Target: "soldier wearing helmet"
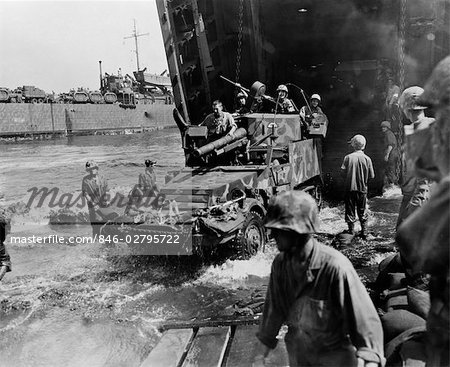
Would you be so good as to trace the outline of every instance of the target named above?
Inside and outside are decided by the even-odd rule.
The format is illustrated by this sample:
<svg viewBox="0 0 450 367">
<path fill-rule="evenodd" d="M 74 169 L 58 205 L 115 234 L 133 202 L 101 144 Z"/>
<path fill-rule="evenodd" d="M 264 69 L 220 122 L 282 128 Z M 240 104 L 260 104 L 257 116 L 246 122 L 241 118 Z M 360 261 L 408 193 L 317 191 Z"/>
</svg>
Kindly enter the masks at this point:
<svg viewBox="0 0 450 367">
<path fill-rule="evenodd" d="M 414 159 L 410 154 L 406 152 L 406 144 L 403 149 L 402 162 L 403 169 L 402 173 L 401 188 L 403 196 L 399 212 L 397 223 L 397 227 L 412 213 L 418 208 L 422 206 L 429 198 L 430 186 L 430 180 L 426 178 L 418 177 L 415 171 L 415 164 Z M 418 104 L 419 97 L 423 94 L 423 89 L 417 86 L 413 86 L 404 90 L 399 99 L 399 105 L 404 114 L 407 118 L 409 123 L 404 126 L 405 136 L 405 140 L 408 140 L 408 136 L 416 131 L 427 129 L 434 120 L 425 116 L 424 111 L 427 107 Z"/>
<path fill-rule="evenodd" d="M 314 117 L 314 114 L 324 114 L 320 106 L 321 100 L 321 98 L 319 94 L 313 94 L 310 99 L 310 105 L 308 106 L 303 106 L 300 110 L 300 115 L 302 122 L 303 123 L 307 126 L 311 124 Z"/>
<path fill-rule="evenodd" d="M 449 356 L 450 334 L 450 266 L 449 262 L 450 224 L 450 56 L 446 56 L 434 69 L 425 86 L 425 90 L 416 102 L 422 107 L 431 106 L 435 113 L 436 120 L 429 128 L 415 131 L 410 137 L 416 139 L 413 153 L 417 155 L 416 168 L 422 175 L 438 182 L 431 195 L 430 200 L 403 221 L 398 228 L 396 239 L 401 253 L 411 267 L 414 274 L 424 272 L 431 275 L 429 284 L 431 305 L 427 317 L 427 336 L 425 340 L 427 357 L 426 366 L 444 367 L 450 365 Z M 421 154 L 416 152 L 419 146 L 423 147 Z"/>
<path fill-rule="evenodd" d="M 302 191 L 286 191 L 272 198 L 269 204 L 265 226 L 270 229 L 280 252 L 273 262 L 264 308 L 257 336 L 263 345 L 255 358 L 254 365 L 262 365 L 270 350 L 276 347 L 278 334 L 282 324 L 288 324 L 288 332 L 285 338 L 290 366 L 382 366 L 384 362 L 382 327 L 376 311 L 368 294 L 349 260 L 337 250 L 319 243 L 312 235 L 319 230 L 318 209 L 314 199 L 308 194 Z"/>
<path fill-rule="evenodd" d="M 391 123 L 388 121 L 382 121 L 380 125 L 383 135 L 384 160 L 385 164 L 384 171 L 384 188 L 397 184 L 398 180 L 396 172 L 397 170 L 399 156 L 398 152 L 398 148 L 397 139 L 391 129 Z"/>
<path fill-rule="evenodd" d="M 366 209 L 367 205 L 368 179 L 373 179 L 375 176 L 372 161 L 364 152 L 366 144 L 366 140 L 364 136 L 358 134 L 351 139 L 350 143 L 354 151 L 352 153 L 345 156 L 341 167 L 342 173 L 345 179 L 345 220 L 348 226 L 348 233 L 354 235 L 354 224 L 356 221 L 356 213 L 358 217 L 361 225 L 360 237 L 366 238 L 366 232 L 367 214 Z"/>
<path fill-rule="evenodd" d="M 237 95 L 236 97 L 237 107 L 233 115 L 239 115 L 244 114 L 249 112 L 249 109 L 246 107 L 247 95 L 244 91 L 240 91 Z"/>
<path fill-rule="evenodd" d="M 154 170 L 154 166 L 157 162 L 148 159 L 144 161 L 145 165 L 145 171 L 139 175 L 138 183 L 138 187 L 142 192 L 143 197 L 154 197 L 159 193 L 159 189 L 156 182 L 156 174 Z"/>
<path fill-rule="evenodd" d="M 92 226 L 93 236 L 100 234 L 100 226 L 104 223 L 102 220 L 102 216 L 99 210 L 108 206 L 109 193 L 108 184 L 105 178 L 99 175 L 98 170 L 98 164 L 94 161 L 87 161 L 85 167 L 88 174 L 82 179 L 82 194 L 87 202 L 90 220 Z"/>
<path fill-rule="evenodd" d="M 283 113 L 285 114 L 290 113 L 294 113 L 298 112 L 297 109 L 294 104 L 291 100 L 287 98 L 288 94 L 288 89 L 286 85 L 282 84 L 278 86 L 277 91 L 276 105 L 274 113 Z"/>
</svg>

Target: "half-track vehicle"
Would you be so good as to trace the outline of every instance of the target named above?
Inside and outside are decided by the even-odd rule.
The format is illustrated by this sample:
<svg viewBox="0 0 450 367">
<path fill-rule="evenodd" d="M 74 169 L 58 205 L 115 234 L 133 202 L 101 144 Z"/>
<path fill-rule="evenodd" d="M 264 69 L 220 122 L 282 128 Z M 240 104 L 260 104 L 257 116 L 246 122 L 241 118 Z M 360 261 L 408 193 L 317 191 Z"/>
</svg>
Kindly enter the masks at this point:
<svg viewBox="0 0 450 367">
<path fill-rule="evenodd" d="M 103 235 L 116 235 L 119 239 L 136 234 L 178 233 L 184 240 L 175 253 L 171 250 L 165 254 L 200 254 L 211 251 L 226 244 L 231 245 L 242 258 L 248 258 L 266 245 L 266 233 L 263 223 L 269 199 L 283 190 L 298 189 L 308 191 L 320 201 L 321 174 L 318 149 L 320 145 L 315 139 L 303 137 L 299 114 L 250 113 L 234 117 L 239 127 L 234 133 L 210 142 L 206 126 L 192 125 L 186 124 L 180 113 L 175 108 L 174 117 L 180 130 L 185 157 L 186 166 L 178 172 L 171 172 L 165 185 L 161 188 L 158 196 L 148 205 L 141 207 L 142 213 L 134 223 L 118 223 L 113 220 L 102 228 Z M 159 254 L 164 254 L 164 247 L 161 245 Z M 255 82 L 257 88 L 261 89 L 261 83 Z"/>
</svg>

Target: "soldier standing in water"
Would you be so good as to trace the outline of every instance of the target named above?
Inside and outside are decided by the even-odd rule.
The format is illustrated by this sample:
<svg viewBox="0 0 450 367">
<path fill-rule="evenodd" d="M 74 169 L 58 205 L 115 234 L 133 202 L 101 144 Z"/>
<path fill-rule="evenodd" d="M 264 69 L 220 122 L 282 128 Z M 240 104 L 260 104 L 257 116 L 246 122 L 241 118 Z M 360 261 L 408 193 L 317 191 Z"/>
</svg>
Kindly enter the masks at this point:
<svg viewBox="0 0 450 367">
<path fill-rule="evenodd" d="M 93 161 L 88 161 L 85 166 L 88 173 L 82 180 L 82 193 L 87 202 L 90 221 L 91 223 L 93 236 L 100 234 L 100 228 L 104 223 L 101 214 L 99 213 L 99 209 L 104 208 L 108 206 L 108 185 L 106 179 L 99 175 L 98 170 L 98 164 Z"/>
</svg>

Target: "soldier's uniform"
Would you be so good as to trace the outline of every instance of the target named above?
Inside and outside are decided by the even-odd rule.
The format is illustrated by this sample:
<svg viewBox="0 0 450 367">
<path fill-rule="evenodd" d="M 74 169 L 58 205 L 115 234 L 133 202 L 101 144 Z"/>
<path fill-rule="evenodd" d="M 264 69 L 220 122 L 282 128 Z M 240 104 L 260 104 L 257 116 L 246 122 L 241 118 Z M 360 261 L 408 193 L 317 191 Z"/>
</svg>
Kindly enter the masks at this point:
<svg viewBox="0 0 450 367">
<path fill-rule="evenodd" d="M 420 97 L 418 102 L 424 105 L 433 107 L 435 111 L 436 121 L 432 126 L 428 127 L 429 141 L 421 145 L 425 148 L 418 157 L 416 166 L 422 174 L 439 181 L 429 201 L 423 207 L 416 211 L 399 226 L 397 234 L 397 240 L 402 254 L 416 273 L 422 271 L 431 275 L 430 288 L 431 307 L 427 319 L 427 367 L 438 367 L 449 366 L 450 320 L 450 303 L 449 299 L 450 281 L 449 261 L 450 225 L 450 55 L 437 65 L 425 86 L 425 91 Z M 423 138 L 418 131 L 414 134 L 419 138 Z"/>
<path fill-rule="evenodd" d="M 206 126 L 208 130 L 208 141 L 213 141 L 218 139 L 222 137 L 232 130 L 234 128 L 238 128 L 231 114 L 227 112 L 222 111 L 217 118 L 214 113 L 208 115 L 205 119 L 201 124 L 202 126 Z"/>
<path fill-rule="evenodd" d="M 384 365 L 383 348 L 383 337 L 381 323 L 369 296 L 349 260 L 336 250 L 321 244 L 310 236 L 304 237 L 317 231 L 319 225 L 317 215 L 318 210 L 314 199 L 307 193 L 300 191 L 291 191 L 278 194 L 268 208 L 266 227 L 279 231 L 285 231 L 293 236 L 299 236 L 299 241 L 289 249 L 281 250 L 273 262 L 264 308 L 257 335 L 260 341 L 270 349 L 276 346 L 279 329 L 283 323 L 288 324 L 288 332 L 285 338 L 289 358 L 290 366 L 335 366 L 356 367 L 359 363 L 358 359 L 380 365 Z M 305 252 L 306 261 L 301 261 L 294 252 L 309 245 L 311 250 L 309 254 Z"/>
<path fill-rule="evenodd" d="M 82 194 L 86 199 L 91 223 L 94 236 L 100 233 L 100 227 L 103 223 L 102 219 L 96 210 L 107 206 L 108 185 L 106 179 L 99 175 L 93 175 L 89 174 L 84 177 L 82 181 Z M 86 162 L 86 169 L 88 172 L 93 169 L 98 168 L 98 165 L 94 162 Z"/>
<path fill-rule="evenodd" d="M 401 188 L 403 197 L 400 208 L 397 223 L 397 227 L 411 214 L 425 203 L 429 198 L 431 181 L 428 178 L 418 177 L 415 171 L 414 165 L 414 161 L 406 151 L 406 147 L 404 146 L 402 158 L 403 174 L 402 173 Z M 419 87 L 410 87 L 405 90 L 400 97 L 399 103 L 404 112 L 410 110 L 420 111 L 426 108 L 417 104 L 417 100 L 423 92 L 423 89 Z M 408 135 L 415 131 L 428 128 L 434 120 L 423 115 L 410 125 L 405 126 L 405 140 L 408 139 Z"/>
</svg>

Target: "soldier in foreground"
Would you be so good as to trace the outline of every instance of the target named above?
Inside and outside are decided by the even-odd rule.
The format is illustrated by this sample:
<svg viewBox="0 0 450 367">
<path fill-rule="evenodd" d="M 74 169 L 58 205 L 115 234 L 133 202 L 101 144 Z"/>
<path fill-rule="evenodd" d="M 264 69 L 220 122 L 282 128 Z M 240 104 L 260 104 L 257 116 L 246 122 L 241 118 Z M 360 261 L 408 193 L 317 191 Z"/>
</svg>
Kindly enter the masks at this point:
<svg viewBox="0 0 450 367">
<path fill-rule="evenodd" d="M 210 142 L 218 139 L 228 134 L 232 135 L 237 128 L 237 126 L 231 114 L 227 112 L 223 111 L 223 105 L 221 101 L 217 100 L 213 102 L 212 109 L 213 107 L 213 113 L 209 114 L 202 123 L 199 124 L 199 126 L 206 126 L 208 130 L 208 141 Z"/>
<path fill-rule="evenodd" d="M 417 155 L 416 164 L 416 171 L 432 180 L 438 181 L 437 187 L 433 192 L 429 201 L 416 211 L 399 226 L 396 238 L 400 248 L 401 254 L 405 257 L 415 273 L 425 272 L 431 275 L 430 284 L 431 307 L 427 319 L 427 336 L 426 341 L 427 367 L 438 367 L 449 366 L 450 320 L 450 273 L 449 269 L 450 217 L 450 55 L 437 65 L 425 86 L 425 90 L 418 100 L 419 105 L 434 107 L 436 121 L 432 126 L 421 130 L 415 131 L 411 138 L 416 139 L 415 150 L 413 154 Z M 422 150 L 417 152 L 418 148 Z"/>
<path fill-rule="evenodd" d="M 397 227 L 412 213 L 427 201 L 429 197 L 430 187 L 430 180 L 422 177 L 417 177 L 414 166 L 414 160 L 405 152 L 402 157 L 403 165 L 403 175 L 401 188 L 403 197 L 400 208 L 397 223 Z M 399 102 L 400 107 L 409 121 L 409 125 L 405 125 L 405 137 L 415 131 L 426 129 L 435 120 L 425 116 L 424 111 L 427 108 L 416 103 L 423 92 L 422 87 L 414 86 L 405 89 L 400 97 Z"/>
<path fill-rule="evenodd" d="M 106 179 L 98 174 L 98 164 L 93 161 L 88 161 L 85 166 L 88 173 L 82 180 L 82 193 L 86 200 L 88 208 L 90 221 L 91 223 L 93 236 L 100 234 L 100 226 L 104 223 L 101 215 L 99 209 L 107 207 L 108 203 L 108 185 Z"/>
<path fill-rule="evenodd" d="M 356 220 L 355 210 L 361 225 L 360 237 L 365 239 L 367 235 L 367 230 L 366 226 L 367 220 L 367 214 L 366 210 L 367 204 L 367 196 L 368 188 L 367 183 L 369 178 L 372 179 L 375 177 L 372 161 L 363 151 L 366 145 L 366 140 L 364 136 L 360 135 L 355 135 L 350 142 L 354 152 L 345 156 L 341 167 L 342 173 L 345 179 L 345 220 L 348 226 L 348 233 L 354 235 L 354 224 Z"/>
<path fill-rule="evenodd" d="M 254 365 L 263 364 L 271 349 L 275 348 L 277 343 L 276 337 L 282 324 L 286 322 L 289 330 L 285 339 L 291 367 L 298 366 L 367 366 L 380 366 L 384 365 L 382 328 L 378 315 L 366 290 L 349 260 L 338 251 L 321 244 L 311 236 L 319 229 L 318 210 L 315 200 L 307 193 L 300 191 L 289 191 L 276 196 L 269 205 L 266 222 L 266 227 L 270 229 L 280 252 L 273 262 L 264 308 L 257 336 L 264 346 L 264 350 L 255 359 Z"/>
</svg>

